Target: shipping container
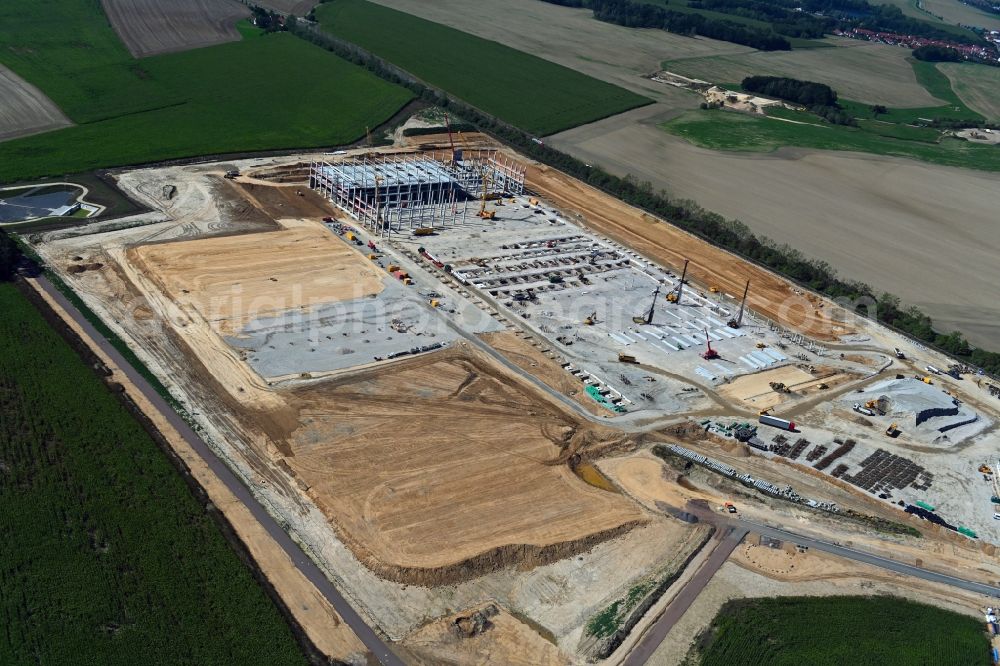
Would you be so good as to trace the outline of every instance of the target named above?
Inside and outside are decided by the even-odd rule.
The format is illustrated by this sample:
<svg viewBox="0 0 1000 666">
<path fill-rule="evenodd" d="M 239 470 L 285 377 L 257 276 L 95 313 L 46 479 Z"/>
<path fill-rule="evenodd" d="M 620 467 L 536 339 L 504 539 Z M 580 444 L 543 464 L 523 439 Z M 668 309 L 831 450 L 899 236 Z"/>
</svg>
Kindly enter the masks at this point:
<svg viewBox="0 0 1000 666">
<path fill-rule="evenodd" d="M 759 418 L 759 423 L 779 428 L 784 430 L 793 431 L 795 428 L 795 423 L 787 420 L 774 417 L 767 415 L 761 415 Z"/>
</svg>

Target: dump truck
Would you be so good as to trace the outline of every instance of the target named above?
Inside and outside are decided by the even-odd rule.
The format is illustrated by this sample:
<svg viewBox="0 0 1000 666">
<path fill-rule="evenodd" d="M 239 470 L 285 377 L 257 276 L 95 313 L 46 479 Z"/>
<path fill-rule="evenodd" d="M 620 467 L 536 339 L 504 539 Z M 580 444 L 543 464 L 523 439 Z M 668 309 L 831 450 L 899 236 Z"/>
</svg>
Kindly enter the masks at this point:
<svg viewBox="0 0 1000 666">
<path fill-rule="evenodd" d="M 788 431 L 794 431 L 796 426 L 794 422 L 768 415 L 760 415 L 758 421 L 762 424 L 767 425 Z"/>
<path fill-rule="evenodd" d="M 635 356 L 623 353 L 619 353 L 618 358 L 619 362 L 636 364 L 638 362 Z"/>
</svg>

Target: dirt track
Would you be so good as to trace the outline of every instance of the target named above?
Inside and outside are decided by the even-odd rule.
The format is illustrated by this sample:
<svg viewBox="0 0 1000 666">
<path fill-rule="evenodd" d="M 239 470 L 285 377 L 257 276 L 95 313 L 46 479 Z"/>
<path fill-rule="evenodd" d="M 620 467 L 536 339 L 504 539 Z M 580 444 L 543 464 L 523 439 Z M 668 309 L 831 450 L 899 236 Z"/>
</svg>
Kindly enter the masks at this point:
<svg viewBox="0 0 1000 666">
<path fill-rule="evenodd" d="M 631 124 L 612 119 L 567 131 L 548 140 L 558 148 L 619 175 L 630 174 L 676 196 L 689 197 L 707 209 L 746 223 L 754 232 L 790 245 L 806 254 L 829 262 L 842 277 L 871 284 L 925 310 L 943 330 L 961 330 L 972 342 L 989 347 L 1000 347 L 1000 313 L 994 287 L 1000 280 L 1000 228 L 996 224 L 996 197 L 1000 176 L 900 159 L 838 152 L 789 150 L 760 156 L 704 150 L 659 130 L 653 119 Z"/>
<path fill-rule="evenodd" d="M 159 0 L 102 0 L 102 5 L 110 22 L 132 55 L 139 58 L 157 54 L 187 50 L 226 42 L 240 40 L 240 35 L 234 26 L 237 21 L 250 15 L 249 8 L 233 0 L 171 0 L 167 2 Z"/>
<path fill-rule="evenodd" d="M 0 64 L 0 141 L 68 126 L 72 123 L 50 99 L 36 87 L 30 84 L 6 67 Z"/>
</svg>

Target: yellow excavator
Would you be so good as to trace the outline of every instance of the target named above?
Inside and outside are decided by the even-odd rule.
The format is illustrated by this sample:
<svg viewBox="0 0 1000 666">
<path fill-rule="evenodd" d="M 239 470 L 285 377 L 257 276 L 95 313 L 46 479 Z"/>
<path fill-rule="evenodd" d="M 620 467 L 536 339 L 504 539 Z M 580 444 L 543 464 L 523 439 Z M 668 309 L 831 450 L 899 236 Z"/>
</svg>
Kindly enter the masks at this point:
<svg viewBox="0 0 1000 666">
<path fill-rule="evenodd" d="M 586 317 L 583 322 L 584 324 L 589 326 L 595 324 L 597 321 L 597 315 L 596 311 Z"/>
</svg>

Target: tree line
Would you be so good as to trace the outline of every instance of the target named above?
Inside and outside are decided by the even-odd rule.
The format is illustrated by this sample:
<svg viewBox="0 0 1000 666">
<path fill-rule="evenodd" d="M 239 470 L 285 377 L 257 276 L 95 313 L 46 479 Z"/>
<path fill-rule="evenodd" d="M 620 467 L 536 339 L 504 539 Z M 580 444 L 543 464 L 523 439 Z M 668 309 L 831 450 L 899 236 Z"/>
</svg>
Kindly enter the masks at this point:
<svg viewBox="0 0 1000 666">
<path fill-rule="evenodd" d="M 709 18 L 699 13 L 677 12 L 662 6 L 628 0 L 542 0 L 562 6 L 591 8 L 595 19 L 627 27 L 658 28 L 669 32 L 692 36 L 697 35 L 748 46 L 764 51 L 791 50 L 790 42 L 770 29 L 748 26 L 732 21 Z"/>
<path fill-rule="evenodd" d="M 783 77 L 761 76 L 751 76 L 743 79 L 741 87 L 748 92 L 782 99 L 806 107 L 810 112 L 823 118 L 832 124 L 856 126 L 857 120 L 837 104 L 837 93 L 826 84 Z"/>
<path fill-rule="evenodd" d="M 929 62 L 962 62 L 964 59 L 961 53 L 955 49 L 941 46 L 931 45 L 925 45 L 912 50 L 912 54 L 916 59 Z"/>
<path fill-rule="evenodd" d="M 748 46 L 766 51 L 792 49 L 787 37 L 804 38 L 820 38 L 838 29 L 860 28 L 877 31 L 898 33 L 969 44 L 982 42 L 978 36 L 952 33 L 923 20 L 906 16 L 898 7 L 880 4 L 874 5 L 865 0 L 665 0 L 663 4 L 653 4 L 639 0 L 541 0 L 556 5 L 591 9 L 596 19 L 628 27 L 658 28 L 685 35 L 699 35 Z M 687 8 L 708 10 L 769 23 L 769 28 L 760 28 L 722 19 L 709 18 L 699 13 L 672 11 L 669 3 L 684 3 Z"/>
<path fill-rule="evenodd" d="M 807 258 L 795 249 L 756 235 L 743 223 L 704 209 L 693 201 L 671 198 L 665 190 L 656 191 L 649 182 L 639 182 L 633 177 L 618 177 L 538 141 L 529 134 L 420 81 L 406 72 L 359 47 L 306 24 L 296 22 L 289 26 L 293 33 L 338 55 L 393 83 L 408 88 L 426 102 L 449 110 L 453 117 L 458 117 L 530 158 L 560 170 L 631 205 L 638 207 L 704 240 L 784 276 L 800 285 L 833 299 L 850 299 L 859 304 L 855 310 L 857 315 L 870 316 L 865 302 L 876 302 L 876 319 L 926 344 L 937 347 L 963 361 L 1000 376 L 1000 353 L 974 348 L 957 332 L 945 334 L 935 331 L 930 317 L 915 307 L 903 307 L 896 296 L 886 293 L 878 293 L 869 285 L 839 278 L 827 262 Z"/>
</svg>

